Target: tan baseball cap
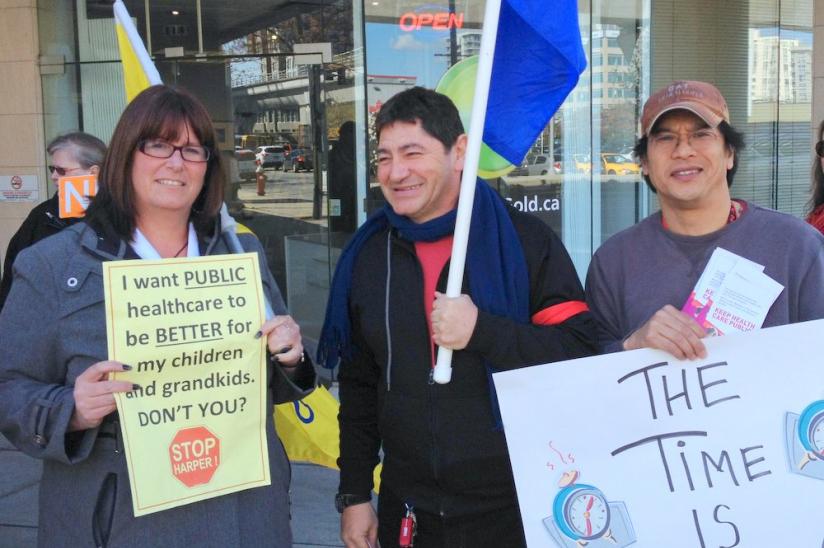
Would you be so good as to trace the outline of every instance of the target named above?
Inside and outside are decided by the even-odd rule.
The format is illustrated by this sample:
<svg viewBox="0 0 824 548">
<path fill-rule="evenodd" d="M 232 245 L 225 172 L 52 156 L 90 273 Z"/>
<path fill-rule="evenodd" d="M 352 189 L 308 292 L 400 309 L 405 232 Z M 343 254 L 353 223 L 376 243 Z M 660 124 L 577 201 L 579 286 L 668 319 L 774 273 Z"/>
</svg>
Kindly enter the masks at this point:
<svg viewBox="0 0 824 548">
<path fill-rule="evenodd" d="M 730 122 L 728 106 L 723 96 L 715 86 L 706 82 L 682 80 L 673 82 L 653 94 L 644 105 L 641 121 L 642 135 L 647 136 L 657 120 L 664 114 L 674 110 L 683 109 L 692 112 L 701 118 L 714 129 L 723 121 Z"/>
</svg>

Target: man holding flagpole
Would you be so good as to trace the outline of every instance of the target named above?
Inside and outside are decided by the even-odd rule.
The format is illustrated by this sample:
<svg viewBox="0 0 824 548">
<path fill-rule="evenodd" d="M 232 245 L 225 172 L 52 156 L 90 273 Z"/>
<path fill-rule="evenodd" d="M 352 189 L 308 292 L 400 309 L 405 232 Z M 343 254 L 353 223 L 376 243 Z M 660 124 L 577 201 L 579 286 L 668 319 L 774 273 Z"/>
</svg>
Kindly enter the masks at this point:
<svg viewBox="0 0 824 548">
<path fill-rule="evenodd" d="M 595 327 L 584 301 L 582 288 L 562 242 L 540 220 L 512 209 L 482 180 L 476 186 L 462 295 L 450 299 L 444 295 L 467 140 L 457 109 L 445 95 L 415 87 L 395 96 L 383 105 L 376 119 L 379 182 L 388 203 L 358 230 L 341 256 L 332 286 L 319 350 L 330 366 L 340 362 L 341 478 L 335 505 L 342 514 L 341 536 L 348 547 L 404 545 L 401 520 L 416 521 L 415 546 L 522 546 L 524 539 L 507 450 L 490 376 L 492 372 L 593 354 Z M 436 347 L 452 349 L 454 370 L 450 384 L 432 383 Z M 384 462 L 377 516 L 370 503 L 372 471 L 383 448 Z"/>
</svg>

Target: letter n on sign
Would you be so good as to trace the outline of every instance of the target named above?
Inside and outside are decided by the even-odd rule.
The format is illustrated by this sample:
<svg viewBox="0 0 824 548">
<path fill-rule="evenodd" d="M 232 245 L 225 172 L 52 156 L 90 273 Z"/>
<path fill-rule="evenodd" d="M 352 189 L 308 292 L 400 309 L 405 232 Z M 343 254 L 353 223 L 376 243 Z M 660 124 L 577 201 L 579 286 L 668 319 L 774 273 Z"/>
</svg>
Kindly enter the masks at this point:
<svg viewBox="0 0 824 548">
<path fill-rule="evenodd" d="M 97 194 L 97 177 L 94 175 L 84 175 L 80 176 L 66 177 L 58 179 L 59 211 L 60 218 L 74 218 L 83 217 L 92 197 Z"/>
<path fill-rule="evenodd" d="M 220 463 L 220 440 L 205 427 L 199 426 L 180 430 L 173 439 L 169 447 L 169 454 L 172 474 L 187 487 L 192 487 L 210 482 Z"/>
</svg>

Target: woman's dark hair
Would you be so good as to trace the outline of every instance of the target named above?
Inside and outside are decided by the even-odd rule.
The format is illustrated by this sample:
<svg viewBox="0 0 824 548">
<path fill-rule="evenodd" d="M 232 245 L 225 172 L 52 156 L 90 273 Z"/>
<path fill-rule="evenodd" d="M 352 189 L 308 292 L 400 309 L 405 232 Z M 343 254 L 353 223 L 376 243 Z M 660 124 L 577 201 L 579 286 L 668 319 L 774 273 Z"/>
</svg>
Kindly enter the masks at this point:
<svg viewBox="0 0 824 548">
<path fill-rule="evenodd" d="M 722 121 L 717 127 L 723 138 L 727 148 L 733 152 L 733 166 L 726 173 L 726 179 L 729 187 L 731 187 L 734 176 L 738 168 L 739 156 L 745 145 L 744 133 L 738 131 L 725 121 Z M 647 135 L 643 135 L 637 142 L 633 150 L 634 157 L 640 162 L 645 161 L 647 157 L 648 144 L 649 140 Z M 649 188 L 655 193 L 657 192 L 650 180 L 648 176 L 644 173 L 643 177 Z M 661 118 L 658 119 L 650 131 L 650 134 L 655 134 Z"/>
<path fill-rule="evenodd" d="M 131 101 L 122 114 L 111 138 L 109 148 L 99 175 L 99 190 L 86 213 L 86 221 L 97 227 L 110 229 L 123 238 L 131 238 L 136 225 L 135 196 L 131 175 L 133 159 L 140 142 L 147 139 L 158 138 L 171 142 L 178 140 L 180 128 L 188 125 L 201 144 L 211 151 L 202 189 L 191 208 L 190 219 L 199 234 L 208 233 L 212 228 L 224 198 L 225 176 L 220 155 L 216 148 L 217 140 L 214 128 L 205 106 L 191 94 L 182 89 L 163 85 L 155 85 L 144 90 Z"/>
<path fill-rule="evenodd" d="M 822 162 L 820 157 L 816 153 L 812 168 L 812 193 L 809 208 L 810 213 L 824 203 L 824 172 L 822 169 Z M 815 145 L 824 138 L 824 121 L 822 121 L 819 126 L 816 134 L 817 138 Z"/>
<path fill-rule="evenodd" d="M 450 150 L 464 130 L 459 113 L 451 99 L 445 95 L 422 87 L 412 87 L 393 96 L 382 106 L 376 117 L 375 122 L 376 135 L 379 141 L 382 129 L 398 121 L 412 123 L 420 122 L 422 127 L 426 133 L 440 141 L 444 146 L 446 150 Z"/>
</svg>

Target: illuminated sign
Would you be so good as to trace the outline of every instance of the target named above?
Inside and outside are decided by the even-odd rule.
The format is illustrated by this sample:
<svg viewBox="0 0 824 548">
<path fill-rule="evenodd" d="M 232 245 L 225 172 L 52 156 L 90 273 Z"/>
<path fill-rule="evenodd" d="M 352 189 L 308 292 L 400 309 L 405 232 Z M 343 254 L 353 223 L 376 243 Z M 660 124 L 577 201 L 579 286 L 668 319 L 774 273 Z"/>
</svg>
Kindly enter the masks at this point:
<svg viewBox="0 0 824 548">
<path fill-rule="evenodd" d="M 428 26 L 436 30 L 460 29 L 463 27 L 464 13 L 436 12 L 422 12 L 420 13 L 408 12 L 401 15 L 398 23 L 402 31 L 414 31 Z"/>
</svg>

